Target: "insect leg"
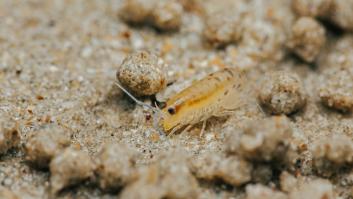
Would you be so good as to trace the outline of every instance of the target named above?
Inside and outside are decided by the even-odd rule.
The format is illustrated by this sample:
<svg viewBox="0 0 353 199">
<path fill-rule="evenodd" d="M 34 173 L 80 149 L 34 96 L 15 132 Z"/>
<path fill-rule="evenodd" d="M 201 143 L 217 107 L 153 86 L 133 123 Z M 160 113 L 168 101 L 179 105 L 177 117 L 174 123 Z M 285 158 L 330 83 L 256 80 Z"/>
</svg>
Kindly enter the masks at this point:
<svg viewBox="0 0 353 199">
<path fill-rule="evenodd" d="M 180 133 L 182 134 L 186 132 L 192 128 L 193 126 L 194 125 L 189 125 Z"/>
<path fill-rule="evenodd" d="M 207 120 L 204 120 L 203 122 L 201 131 L 199 137 L 201 138 L 203 136 L 206 126 Z"/>
<path fill-rule="evenodd" d="M 175 132 L 179 130 L 181 127 L 181 125 L 177 125 L 177 127 L 176 125 L 168 135 L 168 137 L 171 137 L 174 133 L 175 135 Z"/>
<path fill-rule="evenodd" d="M 221 111 L 217 113 L 214 113 L 213 116 L 217 117 L 221 117 L 228 116 L 235 113 L 238 108 L 234 109 L 224 109 Z"/>
<path fill-rule="evenodd" d="M 256 103 L 255 101 L 256 105 L 261 113 L 265 115 L 265 113 L 259 103 L 256 101 Z"/>
</svg>

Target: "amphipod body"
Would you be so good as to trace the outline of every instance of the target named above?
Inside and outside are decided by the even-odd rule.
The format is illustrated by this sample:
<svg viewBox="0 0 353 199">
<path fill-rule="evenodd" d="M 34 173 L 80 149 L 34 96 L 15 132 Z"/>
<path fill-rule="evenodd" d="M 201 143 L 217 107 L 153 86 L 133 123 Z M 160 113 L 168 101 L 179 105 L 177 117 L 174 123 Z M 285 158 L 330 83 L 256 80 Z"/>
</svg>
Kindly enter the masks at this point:
<svg viewBox="0 0 353 199">
<path fill-rule="evenodd" d="M 226 68 L 217 72 L 213 73 L 198 81 L 197 81 L 187 88 L 169 99 L 166 103 L 166 107 L 162 111 L 162 116 L 160 121 L 160 125 L 166 133 L 174 132 L 183 127 L 193 125 L 200 122 L 205 121 L 212 116 L 223 116 L 239 108 L 244 103 L 245 81 L 244 74 L 237 69 Z"/>
</svg>

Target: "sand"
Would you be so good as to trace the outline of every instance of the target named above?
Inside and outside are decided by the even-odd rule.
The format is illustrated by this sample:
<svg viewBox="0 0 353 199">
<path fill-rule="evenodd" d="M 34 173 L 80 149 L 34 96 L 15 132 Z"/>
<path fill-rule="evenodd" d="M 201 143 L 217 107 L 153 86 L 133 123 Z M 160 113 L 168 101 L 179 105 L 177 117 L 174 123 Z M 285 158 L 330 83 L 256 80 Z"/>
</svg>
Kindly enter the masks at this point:
<svg viewBox="0 0 353 199">
<path fill-rule="evenodd" d="M 116 0 L 101 1 L 97 0 L 30 0 L 26 1 L 0 0 L 0 119 L 6 123 L 14 122 L 21 137 L 21 143 L 0 156 L 0 185 L 20 198 L 102 198 L 133 197 L 132 193 L 140 191 L 144 198 L 255 198 L 257 193 L 275 194 L 280 198 L 310 196 L 310 190 L 302 188 L 308 182 L 319 194 L 312 197 L 345 198 L 353 197 L 352 160 L 353 149 L 343 150 L 332 136 L 344 136 L 345 146 L 353 144 L 353 117 L 346 107 L 343 113 L 338 106 L 343 103 L 334 103 L 333 107 L 321 102 L 320 89 L 328 80 L 326 71 L 333 67 L 353 68 L 351 37 L 347 29 L 340 29 L 326 20 L 316 19 L 326 30 L 326 42 L 313 63 L 306 63 L 285 46 L 297 16 L 291 9 L 291 0 L 252 1 L 249 5 L 234 5 L 238 10 L 246 9 L 249 16 L 242 21 L 242 37 L 226 38 L 221 47 L 213 44 L 214 38 L 207 40 L 204 34 L 206 16 L 228 7 L 211 1 L 182 1 L 183 12 L 179 29 L 167 30 L 154 27 L 154 22 L 144 22 L 140 25 L 131 25 L 117 15 L 122 1 Z M 159 135 L 150 120 L 146 119 L 147 111 L 138 106 L 115 85 L 117 71 L 124 58 L 139 50 L 154 51 L 166 64 L 168 87 L 156 95 L 157 100 L 164 101 L 196 80 L 225 67 L 237 67 L 249 72 L 248 85 L 254 85 L 254 92 L 247 96 L 248 103 L 229 116 L 209 118 L 203 138 L 199 136 L 201 124 L 184 133 L 169 137 Z M 141 177 L 136 180 L 128 181 L 112 191 L 100 189 L 99 169 L 89 167 L 88 175 L 72 184 L 65 186 L 63 190 L 53 193 L 53 183 L 51 179 L 55 171 L 47 168 L 38 168 L 27 161 L 25 147 L 31 137 L 49 124 L 48 133 L 60 127 L 69 135 L 72 148 L 87 154 L 91 161 L 97 165 L 98 157 L 103 147 L 111 143 L 126 145 L 137 152 L 131 171 Z M 256 85 L 266 75 L 279 70 L 298 75 L 302 84 L 301 91 L 306 93 L 306 103 L 293 113 L 286 116 L 292 133 L 284 146 L 293 148 L 297 156 L 287 162 L 277 158 L 255 160 L 227 150 L 226 138 L 231 134 L 248 135 L 240 129 L 249 128 L 248 124 L 253 122 L 261 127 L 261 120 L 272 117 L 271 113 L 261 111 L 257 103 Z M 291 191 L 283 187 L 285 171 L 296 180 Z M 199 157 L 213 167 L 195 171 L 193 166 Z M 271 129 L 264 139 L 278 139 Z M 342 86 L 352 85 L 352 78 L 345 78 Z M 139 97 L 147 103 L 152 103 L 155 97 Z M 340 99 L 350 107 L 350 95 Z M 329 81 L 339 81 L 340 76 L 335 76 Z M 177 157 L 179 153 L 186 153 L 185 157 Z M 335 93 L 328 96 L 336 101 Z M 282 143 L 276 142 L 275 146 L 282 147 Z M 153 195 L 146 190 L 156 190 Z M 254 129 L 254 135 L 262 133 Z M 56 156 L 62 155 L 62 151 L 58 151 Z M 317 147 L 324 147 L 317 153 Z M 225 5 L 232 4 L 224 0 Z M 211 156 L 204 160 L 202 156 Z"/>
</svg>

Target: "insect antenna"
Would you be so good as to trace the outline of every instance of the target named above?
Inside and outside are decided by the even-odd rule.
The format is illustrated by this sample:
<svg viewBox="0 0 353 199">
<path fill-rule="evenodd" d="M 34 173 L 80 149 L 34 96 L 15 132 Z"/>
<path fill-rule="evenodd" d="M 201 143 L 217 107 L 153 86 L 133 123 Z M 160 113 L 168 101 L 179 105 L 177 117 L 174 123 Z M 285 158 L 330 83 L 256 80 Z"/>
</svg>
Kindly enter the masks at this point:
<svg viewBox="0 0 353 199">
<path fill-rule="evenodd" d="M 114 83 L 126 94 L 137 104 L 141 106 L 151 110 L 153 111 L 155 111 L 153 110 L 157 108 L 153 107 L 152 106 L 137 99 L 128 91 L 121 85 L 117 82 Z"/>
<path fill-rule="evenodd" d="M 159 109 L 141 101 L 137 99 L 118 82 L 115 82 L 116 87 L 117 86 L 126 94 L 137 104 L 152 111 L 153 113 L 153 125 L 156 130 L 158 130 L 161 135 L 163 134 L 163 132 L 159 125 L 159 122 L 162 117 L 162 113 Z"/>
</svg>

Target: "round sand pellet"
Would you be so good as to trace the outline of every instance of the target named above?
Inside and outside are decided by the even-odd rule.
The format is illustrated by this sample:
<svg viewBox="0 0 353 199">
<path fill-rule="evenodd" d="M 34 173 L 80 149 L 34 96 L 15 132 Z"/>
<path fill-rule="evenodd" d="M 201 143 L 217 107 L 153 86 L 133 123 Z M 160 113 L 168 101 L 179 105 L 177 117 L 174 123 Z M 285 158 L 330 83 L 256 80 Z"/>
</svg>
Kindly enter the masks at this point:
<svg viewBox="0 0 353 199">
<path fill-rule="evenodd" d="M 260 199 L 258 198 L 265 199 L 286 199 L 288 198 L 285 193 L 275 190 L 261 184 L 249 184 L 251 185 L 247 185 L 245 189 L 246 191 L 246 199 Z"/>
<path fill-rule="evenodd" d="M 87 153 L 85 152 L 70 148 L 66 148 L 63 152 L 59 154 L 51 161 L 50 166 L 51 177 L 50 178 L 51 188 L 52 194 L 55 194 L 64 188 L 75 184 L 80 182 L 93 176 L 94 164 Z"/>
<path fill-rule="evenodd" d="M 293 136 L 293 129 L 290 124 L 289 120 L 284 116 L 275 116 L 261 120 L 250 122 L 244 129 L 231 132 L 226 136 L 226 143 L 225 141 L 226 151 L 230 154 L 234 154 L 238 155 L 243 158 L 250 161 L 260 161 L 266 162 L 276 160 L 276 161 L 287 162 L 291 157 L 290 156 L 292 152 L 295 152 L 295 148 L 291 146 L 290 142 Z"/>
<path fill-rule="evenodd" d="M 215 47 L 223 47 L 230 43 L 232 43 L 239 40 L 240 38 L 240 31 L 238 31 L 240 26 L 240 18 L 237 16 L 233 15 L 233 13 L 227 13 L 219 11 L 206 15 L 204 35 L 205 40 L 212 46 Z"/>
<path fill-rule="evenodd" d="M 313 165 L 315 168 L 316 172 L 323 176 L 330 176 L 336 172 L 337 172 L 337 168 L 343 167 L 346 165 L 353 163 L 353 142 L 349 136 L 338 134 L 337 134 L 324 138 L 320 138 L 314 141 L 312 146 L 311 151 L 313 155 Z"/>
<path fill-rule="evenodd" d="M 26 160 L 35 166 L 39 168 L 48 168 L 49 164 L 53 157 L 66 147 L 70 145 L 70 140 L 67 134 L 61 127 L 53 125 L 49 125 L 44 127 L 33 133 L 25 145 Z"/>
<path fill-rule="evenodd" d="M 340 27 L 344 29 L 344 30 L 353 31 L 353 11 L 352 13 L 353 7 L 353 0 L 334 0 L 333 5 L 333 10 L 331 14 L 329 16 L 332 21 Z"/>
<path fill-rule="evenodd" d="M 166 87 L 166 75 L 163 69 L 163 61 L 159 59 L 157 55 L 147 51 L 140 51 L 131 54 L 123 61 L 117 72 L 117 78 L 122 85 L 134 94 L 138 96 L 144 96 L 153 95 L 160 91 Z"/>
<path fill-rule="evenodd" d="M 305 0 L 292 0 L 292 8 L 298 15 L 302 16 L 321 17 L 326 16 L 332 8 L 333 4 L 333 0 L 309 0 L 311 1 Z"/>
<path fill-rule="evenodd" d="M 314 62 L 321 50 L 325 44 L 326 40 L 324 27 L 314 19 L 309 17 L 300 17 L 294 24 L 292 28 L 291 34 L 287 45 L 292 51 L 302 59 L 307 62 Z"/>
<path fill-rule="evenodd" d="M 353 110 L 353 69 L 350 67 L 333 67 L 335 68 L 330 68 L 323 72 L 323 77 L 324 81 L 320 88 L 319 93 L 320 98 L 322 103 L 328 107 L 344 112 L 348 112 Z"/>
<path fill-rule="evenodd" d="M 20 135 L 15 122 L 6 118 L 0 118 L 0 155 L 3 154 L 4 154 L 10 149 L 15 147 L 19 145 L 20 141 Z"/>
<path fill-rule="evenodd" d="M 135 23 L 137 24 L 142 23 L 149 19 L 152 11 L 154 7 L 154 1 L 136 0 L 124 0 L 118 12 L 119 17 L 123 20 L 129 23 Z"/>
<path fill-rule="evenodd" d="M 292 199 L 313 198 L 318 198 L 323 199 L 325 198 L 330 199 L 339 198 L 335 196 L 333 186 L 330 181 L 329 181 L 325 179 L 321 179 L 319 178 L 302 183 L 296 188 L 292 188 L 292 190 L 289 194 L 289 198 Z"/>
<path fill-rule="evenodd" d="M 180 28 L 182 21 L 183 9 L 182 5 L 178 2 L 173 0 L 174 1 L 158 1 L 156 7 L 153 9 L 152 14 L 152 22 L 156 28 L 166 31 L 171 30 L 176 30 Z"/>
<path fill-rule="evenodd" d="M 157 162 L 144 167 L 140 167 L 138 171 L 138 178 L 133 182 L 129 184 L 124 189 L 121 194 L 120 198 L 127 198 L 136 199 L 140 198 L 144 199 L 161 198 L 198 198 L 199 188 L 198 182 L 192 174 L 188 167 L 187 162 L 187 157 L 185 152 L 176 150 L 178 152 L 167 152 L 160 156 Z"/>
<path fill-rule="evenodd" d="M 148 1 L 142 0 L 124 0 L 120 9 L 118 13 L 121 19 L 129 23 L 138 24 L 144 24 L 149 25 L 159 30 L 165 31 L 169 31 L 178 30 L 182 23 L 182 16 L 184 11 L 182 5 L 179 1 L 175 0 L 169 0 L 165 1 L 153 0 Z"/>
<path fill-rule="evenodd" d="M 191 169 L 195 176 L 199 179 L 207 181 L 212 181 L 221 180 L 225 182 L 234 186 L 240 186 L 250 181 L 251 177 L 252 165 L 246 161 L 236 156 L 225 157 L 223 154 L 215 153 L 206 153 L 190 160 Z"/>
<path fill-rule="evenodd" d="M 98 160 L 96 173 L 98 174 L 99 178 L 99 184 L 102 189 L 112 191 L 117 190 L 128 183 L 135 179 L 137 174 L 134 168 L 135 166 L 135 159 L 136 153 L 130 148 L 123 144 L 108 144 L 99 153 L 97 158 Z"/>
<path fill-rule="evenodd" d="M 306 102 L 306 95 L 303 87 L 301 82 L 299 78 L 296 74 L 292 74 L 288 72 L 280 71 L 266 76 L 263 80 L 260 88 L 258 97 L 261 105 L 268 111 L 273 114 L 290 114 L 302 109 Z"/>
</svg>

